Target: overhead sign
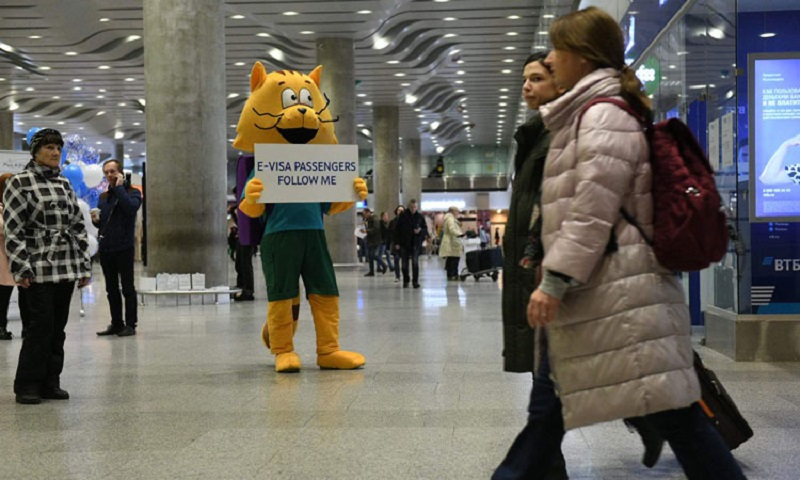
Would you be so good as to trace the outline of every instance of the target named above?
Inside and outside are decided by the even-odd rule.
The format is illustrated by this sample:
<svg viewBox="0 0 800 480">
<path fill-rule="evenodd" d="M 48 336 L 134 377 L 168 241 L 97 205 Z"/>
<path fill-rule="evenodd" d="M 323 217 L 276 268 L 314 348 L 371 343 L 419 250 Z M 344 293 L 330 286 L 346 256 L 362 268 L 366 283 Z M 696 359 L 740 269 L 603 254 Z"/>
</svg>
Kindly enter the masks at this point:
<svg viewBox="0 0 800 480">
<path fill-rule="evenodd" d="M 260 203 L 346 202 L 359 200 L 355 194 L 353 182 L 358 176 L 358 145 L 334 145 L 255 144 L 255 177 L 263 181 L 264 187 Z"/>
</svg>

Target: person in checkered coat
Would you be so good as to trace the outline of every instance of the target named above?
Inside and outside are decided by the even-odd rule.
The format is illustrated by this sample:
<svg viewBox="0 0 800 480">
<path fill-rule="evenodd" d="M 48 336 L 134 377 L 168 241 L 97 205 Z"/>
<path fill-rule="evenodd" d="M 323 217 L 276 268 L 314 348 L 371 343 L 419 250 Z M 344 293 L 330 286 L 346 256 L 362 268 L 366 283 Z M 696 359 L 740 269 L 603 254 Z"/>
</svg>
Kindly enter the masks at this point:
<svg viewBox="0 0 800 480">
<path fill-rule="evenodd" d="M 30 147 L 32 159 L 21 173 L 16 174 L 7 181 L 3 196 L 5 232 L 5 243 L 10 269 L 15 281 L 28 291 L 25 298 L 29 321 L 20 354 L 14 385 L 17 403 L 38 404 L 43 399 L 67 400 L 69 393 L 59 387 L 64 358 L 65 327 L 67 323 L 70 304 L 76 283 L 80 289 L 89 283 L 91 275 L 91 262 L 88 252 L 88 239 L 77 198 L 69 182 L 60 172 L 59 165 L 64 142 L 59 132 L 52 129 L 41 129 L 33 136 Z"/>
</svg>

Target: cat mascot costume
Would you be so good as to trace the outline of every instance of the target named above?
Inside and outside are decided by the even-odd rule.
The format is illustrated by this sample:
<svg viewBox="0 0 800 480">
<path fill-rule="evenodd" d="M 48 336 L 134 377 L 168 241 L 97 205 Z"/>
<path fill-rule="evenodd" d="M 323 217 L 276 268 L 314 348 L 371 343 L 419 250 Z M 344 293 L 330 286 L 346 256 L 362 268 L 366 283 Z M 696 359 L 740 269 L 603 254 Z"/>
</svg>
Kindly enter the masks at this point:
<svg viewBox="0 0 800 480">
<path fill-rule="evenodd" d="M 301 369 L 301 360 L 294 350 L 293 339 L 296 323 L 293 318 L 293 302 L 298 303 L 299 281 L 302 276 L 315 326 L 317 342 L 317 365 L 325 369 L 355 369 L 365 365 L 365 358 L 359 353 L 339 350 L 339 295 L 332 260 L 328 250 L 323 227 L 323 216 L 344 212 L 354 206 L 354 202 L 258 204 L 264 188 L 264 184 L 251 173 L 238 208 L 248 217 L 266 219 L 266 225 L 261 242 L 261 256 L 268 296 L 267 320 L 262 329 L 262 339 L 275 357 L 275 372 L 295 372 Z M 319 90 L 322 69 L 319 65 L 308 75 L 295 71 L 275 71 L 268 74 L 261 62 L 255 62 L 250 79 L 251 93 L 243 108 L 237 127 L 237 135 L 232 146 L 253 153 L 255 144 L 337 144 L 332 116 L 327 107 L 330 102 Z M 357 177 L 354 182 L 355 193 L 362 201 L 367 195 L 367 187 L 363 179 Z"/>
</svg>

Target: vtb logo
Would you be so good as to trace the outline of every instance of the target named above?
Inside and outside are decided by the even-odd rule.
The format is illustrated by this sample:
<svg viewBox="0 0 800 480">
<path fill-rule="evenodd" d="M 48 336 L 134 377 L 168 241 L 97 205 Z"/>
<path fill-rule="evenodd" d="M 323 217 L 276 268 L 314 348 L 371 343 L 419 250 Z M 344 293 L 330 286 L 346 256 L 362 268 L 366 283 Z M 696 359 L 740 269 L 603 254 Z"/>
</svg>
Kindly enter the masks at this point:
<svg viewBox="0 0 800 480">
<path fill-rule="evenodd" d="M 793 258 L 783 259 L 771 257 L 765 257 L 761 265 L 768 266 L 772 265 L 775 272 L 785 271 L 800 272 L 800 259 L 791 259 Z"/>
</svg>

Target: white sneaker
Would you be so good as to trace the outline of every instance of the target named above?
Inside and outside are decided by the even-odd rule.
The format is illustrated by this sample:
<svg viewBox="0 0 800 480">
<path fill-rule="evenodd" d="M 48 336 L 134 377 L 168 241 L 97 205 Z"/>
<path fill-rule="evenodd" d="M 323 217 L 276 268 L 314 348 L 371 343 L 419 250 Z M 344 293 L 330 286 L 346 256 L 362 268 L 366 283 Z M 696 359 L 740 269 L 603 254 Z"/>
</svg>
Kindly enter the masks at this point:
<svg viewBox="0 0 800 480">
<path fill-rule="evenodd" d="M 394 283 L 399 283 L 400 281 L 400 279 L 396 277 L 394 279 Z"/>
</svg>

